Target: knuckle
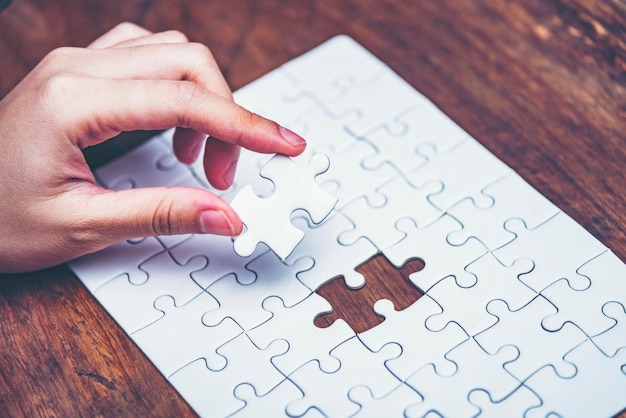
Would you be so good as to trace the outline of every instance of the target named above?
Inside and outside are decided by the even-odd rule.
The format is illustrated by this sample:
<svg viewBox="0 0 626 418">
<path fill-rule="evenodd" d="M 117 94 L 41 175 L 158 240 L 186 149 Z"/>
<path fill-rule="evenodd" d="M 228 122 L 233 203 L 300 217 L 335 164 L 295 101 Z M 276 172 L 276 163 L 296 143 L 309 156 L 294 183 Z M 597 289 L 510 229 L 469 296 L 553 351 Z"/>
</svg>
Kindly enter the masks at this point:
<svg viewBox="0 0 626 418">
<path fill-rule="evenodd" d="M 203 63 L 212 66 L 216 66 L 216 62 L 213 54 L 209 48 L 205 45 L 201 43 L 195 42 L 188 43 L 188 48 L 191 54 Z"/>
<path fill-rule="evenodd" d="M 136 24 L 129 21 L 123 21 L 116 25 L 112 30 L 125 32 L 134 31 L 141 28 L 140 26 Z"/>
<path fill-rule="evenodd" d="M 186 81 L 182 81 L 177 84 L 178 87 L 176 91 L 177 97 L 176 103 L 178 103 L 179 114 L 177 126 L 184 127 L 190 127 L 191 121 L 191 114 L 190 110 L 192 107 L 195 99 L 199 93 L 200 86 L 194 82 Z"/>
<path fill-rule="evenodd" d="M 46 74 L 53 74 L 69 65 L 75 55 L 75 48 L 69 47 L 59 47 L 47 53 L 38 65 L 38 70 Z"/>
<path fill-rule="evenodd" d="M 258 124 L 259 118 L 257 115 L 244 109 L 242 109 L 238 114 L 237 120 L 236 124 L 238 129 L 234 138 L 234 142 L 236 145 L 240 145 L 245 142 L 246 133 L 254 131 L 254 127 Z"/>
<path fill-rule="evenodd" d="M 52 114 L 49 116 L 54 116 L 55 119 L 62 119 L 62 116 L 65 112 L 58 110 L 63 108 L 61 105 L 69 102 L 79 87 L 80 77 L 67 73 L 57 73 L 50 76 L 44 80 L 40 88 L 42 90 L 39 92 L 41 103 L 45 104 L 45 107 L 52 110 Z"/>
<path fill-rule="evenodd" d="M 86 252 L 91 252 L 102 247 L 105 240 L 105 238 L 101 231 L 105 230 L 104 225 L 100 225 L 92 219 L 88 217 L 75 216 L 71 221 L 66 222 L 62 229 L 66 231 L 65 237 L 66 241 L 65 248 L 72 248 L 81 249 Z"/>
<path fill-rule="evenodd" d="M 155 235 L 172 235 L 177 233 L 182 230 L 181 226 L 176 220 L 175 212 L 174 208 L 175 204 L 175 200 L 168 195 L 161 198 L 158 203 L 152 217 L 151 223 L 152 231 Z"/>
<path fill-rule="evenodd" d="M 174 40 L 181 43 L 188 43 L 189 41 L 186 35 L 182 32 L 178 30 L 169 30 L 163 33 L 169 37 L 169 39 Z"/>
</svg>

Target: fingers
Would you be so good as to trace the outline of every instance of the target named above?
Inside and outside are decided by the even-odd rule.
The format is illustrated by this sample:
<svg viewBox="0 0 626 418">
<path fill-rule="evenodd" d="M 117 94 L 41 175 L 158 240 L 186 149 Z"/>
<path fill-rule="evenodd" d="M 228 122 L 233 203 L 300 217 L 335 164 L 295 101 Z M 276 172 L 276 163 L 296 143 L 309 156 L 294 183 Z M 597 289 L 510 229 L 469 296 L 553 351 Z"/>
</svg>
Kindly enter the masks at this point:
<svg viewBox="0 0 626 418">
<path fill-rule="evenodd" d="M 141 37 L 151 34 L 149 30 L 130 22 L 124 22 L 119 24 L 98 38 L 88 45 L 88 48 L 107 48 L 118 43 L 134 38 Z"/>
<path fill-rule="evenodd" d="M 232 208 L 219 197 L 207 191 L 190 187 L 156 187 L 118 191 L 109 191 L 92 194 L 83 205 L 82 211 L 87 213 L 85 230 L 92 230 L 98 237 L 94 241 L 100 241 L 102 236 L 111 242 L 142 236 L 169 235 L 191 233 L 207 233 L 230 236 L 239 234 L 242 229 L 241 221 Z M 98 225 L 104 226 L 98 231 Z"/>
<path fill-rule="evenodd" d="M 175 30 L 131 39 L 119 43 L 110 49 L 96 51 L 68 50 L 57 52 L 75 56 L 70 62 L 79 62 L 71 68 L 81 73 L 105 78 L 189 80 L 196 82 L 205 89 L 215 92 L 228 99 L 232 99 L 232 93 L 209 49 L 205 45 L 184 43 L 168 44 L 159 43 L 159 41 L 169 42 L 182 41 L 186 42 L 185 36 Z M 206 134 L 190 129 L 178 128 L 174 137 L 174 147 L 176 156 L 183 162 L 189 164 L 196 160 L 206 138 Z M 237 145 L 226 145 L 234 149 L 227 152 L 228 155 L 238 155 L 239 151 Z M 212 178 L 223 178 L 225 173 L 219 173 Z M 55 72 L 64 72 L 62 67 Z M 220 179 L 220 187 L 225 187 Z"/>
<path fill-rule="evenodd" d="M 47 108 L 54 110 L 48 117 L 57 122 L 56 126 L 69 127 L 66 136 L 83 148 L 103 141 L 122 131 L 166 129 L 175 126 L 190 128 L 235 145 L 243 146 L 251 150 L 264 153 L 280 153 L 292 156 L 300 154 L 306 146 L 304 139 L 274 122 L 252 113 L 231 101 L 190 81 L 150 80 L 131 80 L 105 79 L 67 75 L 55 79 L 47 89 L 47 96 L 40 100 L 49 101 Z M 65 97 L 75 97 L 70 102 Z M 100 100 L 91 100 L 96 96 Z"/>
<path fill-rule="evenodd" d="M 189 43 L 188 38 L 181 32 L 175 30 L 163 31 L 165 32 L 152 33 L 142 36 L 121 41 L 110 46 L 112 48 L 118 48 L 138 46 L 142 45 L 176 43 Z"/>
<path fill-rule="evenodd" d="M 33 268 L 44 268 L 89 253 L 97 251 L 118 242 L 139 237 L 195 233 L 206 233 L 230 236 L 239 234 L 243 228 L 240 219 L 228 204 L 215 195 L 207 191 L 190 187 L 168 187 L 136 189 L 120 191 L 110 191 L 102 189 L 97 186 L 85 184 L 33 207 L 32 212 L 45 214 L 52 212 L 60 214 L 48 222 L 37 237 L 44 243 L 40 246 L 47 248 L 32 262 L 41 263 Z M 0 267 L 2 267 L 2 254 L 0 254 Z"/>
<path fill-rule="evenodd" d="M 232 98 L 232 94 L 211 52 L 206 46 L 195 43 L 183 43 L 181 44 L 150 44 L 124 48 L 112 48 L 97 50 L 91 50 L 76 48 L 61 48 L 54 51 L 46 59 L 48 76 L 69 73 L 104 78 L 127 79 L 153 79 L 182 80 L 194 81 L 206 88 L 228 98 Z"/>
<path fill-rule="evenodd" d="M 196 161 L 202 149 L 202 147 L 207 136 L 192 129 L 184 128 L 177 128 L 174 133 L 173 138 L 173 147 L 174 153 L 178 160 L 186 164 L 191 164 Z"/>
<path fill-rule="evenodd" d="M 220 190 L 224 190 L 231 186 L 233 182 L 240 153 L 240 147 L 228 143 L 212 137 L 209 137 L 206 142 L 203 164 L 207 179 L 211 185 Z"/>
</svg>

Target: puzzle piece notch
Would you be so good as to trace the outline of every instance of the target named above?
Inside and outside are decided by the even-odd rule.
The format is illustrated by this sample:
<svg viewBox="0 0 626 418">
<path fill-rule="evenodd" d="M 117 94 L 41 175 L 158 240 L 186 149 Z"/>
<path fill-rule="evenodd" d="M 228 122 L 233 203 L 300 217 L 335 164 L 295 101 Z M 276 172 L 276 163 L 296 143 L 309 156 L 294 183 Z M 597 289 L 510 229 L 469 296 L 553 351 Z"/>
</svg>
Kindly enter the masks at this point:
<svg viewBox="0 0 626 418">
<path fill-rule="evenodd" d="M 424 292 L 428 292 L 430 288 L 443 278 L 451 275 L 455 277 L 458 284 L 465 287 L 473 285 L 476 281 L 476 277 L 465 270 L 466 266 L 486 254 L 487 250 L 480 242 L 473 238 L 469 240 L 462 246 L 450 246 L 446 239 L 447 235 L 461 226 L 459 222 L 449 215 L 445 214 L 435 222 L 423 228 L 418 228 L 414 221 L 409 219 L 401 219 L 396 224 L 396 228 L 405 234 L 405 238 L 389 247 L 383 249 L 382 253 L 396 266 L 400 266 L 410 259 L 417 256 L 425 260 L 424 270 L 410 274 L 409 278 L 416 286 Z"/>
<path fill-rule="evenodd" d="M 226 367 L 218 371 L 221 386 L 225 386 L 225 390 L 233 392 L 238 385 L 245 382 L 251 384 L 261 396 L 265 395 L 286 378 L 271 363 L 272 358 L 286 353 L 290 349 L 287 341 L 280 339 L 272 341 L 266 348 L 260 349 L 252 342 L 246 334 L 242 334 L 227 342 L 217 349 L 217 353 L 223 356 L 227 361 Z"/>
<path fill-rule="evenodd" d="M 603 314 L 614 321 L 614 324 L 606 331 L 592 338 L 592 340 L 607 356 L 612 357 L 622 348 L 626 347 L 626 309 L 624 305 L 616 302 L 607 302 L 602 308 Z"/>
<path fill-rule="evenodd" d="M 310 96 L 321 102 L 335 101 L 345 95 L 350 88 L 361 86 L 383 71 L 388 70 L 387 66 L 351 38 L 345 35 L 337 35 L 312 51 L 304 54 L 292 60 L 280 67 L 281 71 L 289 76 L 293 83 L 293 88 L 281 96 L 292 102 L 300 99 L 304 96 Z"/>
<path fill-rule="evenodd" d="M 167 295 L 173 297 L 178 307 L 185 304 L 204 290 L 190 277 L 193 273 L 206 267 L 208 261 L 203 257 L 194 257 L 184 266 L 178 265 L 167 252 L 162 252 L 141 264 L 139 268 L 147 273 L 147 279 L 139 283 L 133 283 L 130 278 L 124 275 L 108 282 L 95 291 L 94 295 L 107 309 L 121 327 L 129 334 L 161 318 L 162 312 L 154 308 L 154 302 L 161 296 Z"/>
<path fill-rule="evenodd" d="M 271 296 L 280 297 L 283 303 L 288 307 L 295 305 L 308 297 L 312 291 L 295 279 L 298 272 L 310 269 L 313 264 L 312 260 L 304 258 L 300 259 L 292 265 L 283 264 L 273 252 L 266 252 L 249 263 L 246 267 L 255 274 L 256 278 L 251 284 L 243 284 L 238 281 L 236 276 L 232 274 L 223 277 L 206 289 L 219 302 L 219 308 L 206 313 L 203 318 L 204 323 L 212 327 L 227 317 L 233 318 L 244 330 L 250 330 L 271 318 L 271 314 L 262 307 L 265 299 Z"/>
<path fill-rule="evenodd" d="M 291 224 L 291 215 L 295 210 L 304 209 L 314 223 L 321 223 L 337 204 L 337 198 L 323 191 L 315 181 L 316 177 L 328 170 L 330 163 L 328 157 L 322 154 L 313 155 L 307 167 L 301 167 L 286 156 L 276 154 L 261 170 L 261 176 L 270 179 L 275 185 L 274 193 L 266 198 L 259 198 L 249 186 L 244 187 L 230 204 L 238 213 L 246 227 L 245 231 L 234 240 L 234 249 L 240 255 L 246 257 L 251 255 L 259 242 L 265 243 L 284 261 L 303 238 L 303 233 Z"/>
<path fill-rule="evenodd" d="M 310 407 L 316 407 L 327 416 L 349 416 L 358 411 L 358 406 L 348 398 L 349 390 L 358 385 L 366 385 L 375 396 L 379 397 L 390 392 L 401 382 L 388 372 L 385 366 L 385 362 L 398 356 L 402 351 L 400 346 L 396 344 L 389 344 L 377 352 L 372 352 L 362 344 L 358 338 L 353 337 L 334 348 L 329 354 L 339 360 L 341 365 L 337 370 L 330 373 L 321 370 L 317 361 L 310 361 L 288 376 L 304 393 L 304 397 L 287 405 L 287 414 L 299 416 L 304 414 Z"/>
<path fill-rule="evenodd" d="M 394 134 L 401 135 L 407 131 L 408 127 L 397 116 L 427 100 L 423 95 L 410 87 L 408 83 L 392 71 L 380 71 L 366 83 L 360 84 L 358 89 L 351 89 L 333 100 L 325 102 L 324 106 L 334 117 L 341 118 L 352 117 L 346 123 L 346 127 L 355 137 L 364 137 L 374 130 L 383 127 Z M 370 99 L 375 96 L 377 100 Z"/>
<path fill-rule="evenodd" d="M 245 266 L 251 261 L 243 258 L 234 252 L 232 241 L 232 237 L 209 234 L 195 234 L 189 239 L 173 247 L 169 251 L 176 262 L 182 265 L 186 264 L 192 258 L 198 256 L 205 257 L 208 261 L 207 267 L 199 271 L 191 273 L 191 276 L 198 285 L 204 289 L 207 288 L 220 279 L 230 274 L 236 275 L 238 282 L 245 285 L 254 282 L 256 275 Z M 254 259 L 263 254 L 263 248 L 259 247 L 249 258 Z"/>
<path fill-rule="evenodd" d="M 493 250 L 503 246 L 514 239 L 516 235 L 504 228 L 506 221 L 514 218 L 521 219 L 528 228 L 532 229 L 547 221 L 559 212 L 558 208 L 515 173 L 511 173 L 489 185 L 480 192 L 485 198 L 493 200 L 494 204 L 484 208 L 476 205 L 473 199 L 464 199 L 452 207 L 447 212 L 459 220 L 463 228 L 448 235 L 448 241 L 453 245 L 462 245 L 472 236 L 482 242 L 488 249 Z"/>
<path fill-rule="evenodd" d="M 521 384 L 513 393 L 504 399 L 497 402 L 493 400 L 488 392 L 483 389 L 476 389 L 470 392 L 468 399 L 470 403 L 478 407 L 480 411 L 478 415 L 482 418 L 487 418 L 491 417 L 495 418 L 508 417 L 522 417 L 527 410 L 537 407 L 541 405 L 541 399 L 532 391 Z"/>
<path fill-rule="evenodd" d="M 428 159 L 428 163 L 422 165 L 414 171 L 405 174 L 408 181 L 413 185 L 418 188 L 433 180 L 443 182 L 443 191 L 430 197 L 431 204 L 443 211 L 447 210 L 462 200 L 471 197 L 477 206 L 485 208 L 493 205 L 493 199 L 483 194 L 482 190 L 493 182 L 510 174 L 512 170 L 475 140 L 469 139 L 442 153 L 438 152 L 432 145 L 420 147 L 420 152 Z M 467 167 L 467 161 L 471 161 L 471 168 L 458 171 L 450 168 Z"/>
<path fill-rule="evenodd" d="M 542 326 L 551 331 L 555 331 L 561 328 L 565 322 L 571 322 L 575 324 L 591 337 L 601 334 L 614 325 L 613 320 L 604 315 L 602 311 L 604 305 L 609 302 L 617 302 L 626 303 L 626 265 L 612 252 L 608 250 L 587 262 L 577 269 L 578 275 L 588 279 L 590 284 L 587 288 L 580 290 L 571 288 L 568 280 L 562 279 L 549 286 L 541 292 L 559 311 L 543 319 Z M 626 346 L 626 334 L 624 334 L 623 342 Z"/>
<path fill-rule="evenodd" d="M 424 163 L 425 157 L 419 152 L 420 148 L 430 144 L 438 153 L 444 153 L 468 138 L 469 135 L 431 102 L 423 101 L 417 106 L 409 109 L 397 118 L 400 123 L 406 126 L 407 130 L 400 135 L 394 134 L 384 127 L 368 133 L 364 138 L 366 142 L 370 143 L 377 149 L 378 153 L 367 158 L 363 161 L 365 169 L 373 169 L 385 162 L 389 163 L 395 167 L 401 172 L 405 173 L 413 171 Z"/>
<path fill-rule="evenodd" d="M 504 301 L 494 300 L 487 305 L 487 311 L 499 318 L 498 322 L 490 328 L 475 336 L 476 341 L 489 353 L 494 353 L 505 346 L 515 347 L 519 354 L 518 358 L 506 364 L 505 369 L 522 382 L 545 365 L 551 365 L 562 377 L 571 377 L 576 373 L 575 368 L 563 360 L 563 356 L 574 347 L 583 341 L 588 337 L 577 327 L 569 322 L 556 332 L 547 331 L 541 325 L 541 321 L 546 317 L 556 312 L 556 308 L 547 300 L 540 295 L 523 307 L 515 311 L 511 311 Z"/>
<path fill-rule="evenodd" d="M 162 296 L 155 301 L 155 308 L 164 314 L 159 320 L 131 334 L 133 340 L 151 360 L 164 376 L 168 377 L 185 365 L 199 358 L 204 358 L 209 369 L 217 371 L 226 367 L 226 358 L 217 353 L 217 349 L 224 343 L 243 333 L 242 328 L 231 319 L 227 319 L 213 327 L 208 327 L 202 323 L 202 316 L 205 312 L 218 307 L 218 302 L 206 292 L 202 292 L 189 302 L 181 306 L 177 306 L 172 296 Z"/>
<path fill-rule="evenodd" d="M 505 223 L 505 228 L 516 234 L 516 239 L 492 253 L 505 265 L 509 266 L 518 258 L 530 258 L 535 265 L 532 271 L 519 278 L 534 290 L 540 292 L 553 283 L 562 278 L 567 278 L 571 287 L 575 289 L 586 289 L 589 285 L 589 279 L 576 273 L 577 269 L 586 262 L 605 251 L 606 247 L 565 213 L 560 212 L 534 229 L 528 229 L 520 219 L 511 219 Z"/>
<path fill-rule="evenodd" d="M 420 229 L 436 221 L 444 213 L 429 203 L 429 197 L 442 191 L 441 182 L 429 182 L 418 189 L 410 185 L 400 175 L 376 187 L 376 192 L 383 196 L 385 203 L 379 206 L 373 206 L 369 204 L 366 198 L 359 198 L 339 209 L 356 225 L 354 231 L 343 232 L 338 238 L 339 242 L 345 245 L 349 245 L 362 235 L 374 243 L 379 250 L 391 246 L 404 238 L 405 234 L 396 228 L 396 223 L 402 219 L 412 219 Z M 376 218 L 376 222 L 371 221 Z"/>
<path fill-rule="evenodd" d="M 172 375 L 168 379 L 178 392 L 184 396 L 185 400 L 194 410 L 198 415 L 203 417 L 218 416 L 227 416 L 241 409 L 245 404 L 234 396 L 232 389 L 225 389 L 226 387 L 220 384 L 219 374 L 212 370 L 208 367 L 204 358 L 199 358 L 178 370 Z"/>
<path fill-rule="evenodd" d="M 263 301 L 263 308 L 272 314 L 271 319 L 246 332 L 252 340 L 258 347 L 263 348 L 276 339 L 283 339 L 289 342 L 290 348 L 286 354 L 274 358 L 272 362 L 283 374 L 288 375 L 310 360 L 318 361 L 322 370 L 329 372 L 337 370 L 340 366 L 338 360 L 329 355 L 330 350 L 355 335 L 351 328 L 343 320 L 337 320 L 330 327 L 322 329 L 315 326 L 314 321 L 316 316 L 332 309 L 329 303 L 319 295 L 313 293 L 303 301 L 291 307 L 287 308 L 280 298 L 272 296 Z"/>
<path fill-rule="evenodd" d="M 139 268 L 142 263 L 165 250 L 156 238 L 149 237 L 138 240 L 123 241 L 115 244 L 96 253 L 87 254 L 68 263 L 70 267 L 92 293 L 109 281 L 124 274 L 133 284 L 147 281 L 147 273 Z"/>
<path fill-rule="evenodd" d="M 526 273 L 531 270 L 533 266 L 531 260 L 517 260 L 512 267 L 504 267 L 490 252 L 466 266 L 465 270 L 473 274 L 476 278 L 476 283 L 468 287 L 460 286 L 453 276 L 446 277 L 433 286 L 427 293 L 444 309 L 442 313 L 433 315 L 427 318 L 425 326 L 434 331 L 439 331 L 452 321 L 458 323 L 471 337 L 485 330 L 497 322 L 497 318 L 488 312 L 486 308 L 489 302 L 496 299 L 505 301 L 511 310 L 520 309 L 536 297 L 537 293 L 518 280 L 519 275 Z"/>
<path fill-rule="evenodd" d="M 382 164 L 374 170 L 363 170 L 362 163 L 363 159 L 376 153 L 376 149 L 364 141 L 356 141 L 344 149 L 333 153 L 333 163 L 325 174 L 324 179 L 321 183 L 322 188 L 338 198 L 337 208 L 340 209 L 354 200 L 361 197 L 365 197 L 370 205 L 378 207 L 384 205 L 386 201 L 385 197 L 375 191 L 376 186 L 400 175 L 398 171 L 388 164 Z"/>
<path fill-rule="evenodd" d="M 285 379 L 275 387 L 268 393 L 264 394 L 258 394 L 256 388 L 248 383 L 242 383 L 235 388 L 234 393 L 235 397 L 245 402 L 245 407 L 233 414 L 232 417 L 249 417 L 253 418 L 264 417 L 278 417 L 286 414 L 285 407 L 288 403 L 303 396 L 303 394 L 299 388 L 289 380 Z"/>
<path fill-rule="evenodd" d="M 506 398 L 520 385 L 519 381 L 505 371 L 503 365 L 517 357 L 517 351 L 512 347 L 505 347 L 493 355 L 487 353 L 472 339 L 468 339 L 447 353 L 446 357 L 457 365 L 458 369 L 456 373 L 445 377 L 437 374 L 432 365 L 428 365 L 418 370 L 406 380 L 406 383 L 416 390 L 423 398 L 423 402 L 409 406 L 406 411 L 406 417 L 421 417 L 433 410 L 442 416 L 475 416 L 478 412 L 476 406 L 470 403 L 468 397 L 471 391 L 481 388 L 489 392 L 492 398 L 497 402 Z"/>
<path fill-rule="evenodd" d="M 389 393 L 379 397 L 375 397 L 371 390 L 365 386 L 356 386 L 349 391 L 348 395 L 351 400 L 361 406 L 360 409 L 354 416 L 359 417 L 366 417 L 377 418 L 387 416 L 391 417 L 404 416 L 405 409 L 412 404 L 421 402 L 422 399 L 420 395 L 407 385 L 401 384 Z"/>
</svg>

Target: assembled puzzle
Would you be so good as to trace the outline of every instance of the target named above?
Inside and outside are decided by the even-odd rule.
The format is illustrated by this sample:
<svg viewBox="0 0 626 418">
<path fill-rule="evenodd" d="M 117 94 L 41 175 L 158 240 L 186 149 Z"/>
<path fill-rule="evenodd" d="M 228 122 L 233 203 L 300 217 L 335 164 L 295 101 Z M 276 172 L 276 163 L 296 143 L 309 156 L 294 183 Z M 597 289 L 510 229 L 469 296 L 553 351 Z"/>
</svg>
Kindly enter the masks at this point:
<svg viewBox="0 0 626 418">
<path fill-rule="evenodd" d="M 220 195 L 240 212 L 246 229 L 239 238 L 199 235 L 137 238 L 69 263 L 79 278 L 199 415 L 210 417 L 338 417 L 425 416 L 468 417 L 611 416 L 626 408 L 626 265 L 581 226 L 546 199 L 377 58 L 347 36 L 338 36 L 235 92 L 236 102 L 301 134 L 309 142 L 305 154 L 294 159 L 243 151 L 234 185 L 228 191 L 214 191 L 206 181 L 201 162 L 188 167 L 175 161 L 171 146 L 172 130 L 163 133 L 95 171 L 100 184 L 112 189 L 166 185 L 202 186 Z M 393 293 L 370 306 L 382 320 L 369 329 L 356 331 L 340 316 L 325 326 L 317 326 L 316 318 L 336 312 L 322 290 L 339 276 L 349 289 L 360 289 L 368 279 L 356 269 L 376 256 L 399 268 L 418 258 L 424 264 L 405 276 L 421 296 L 402 309 L 394 301 Z"/>
</svg>

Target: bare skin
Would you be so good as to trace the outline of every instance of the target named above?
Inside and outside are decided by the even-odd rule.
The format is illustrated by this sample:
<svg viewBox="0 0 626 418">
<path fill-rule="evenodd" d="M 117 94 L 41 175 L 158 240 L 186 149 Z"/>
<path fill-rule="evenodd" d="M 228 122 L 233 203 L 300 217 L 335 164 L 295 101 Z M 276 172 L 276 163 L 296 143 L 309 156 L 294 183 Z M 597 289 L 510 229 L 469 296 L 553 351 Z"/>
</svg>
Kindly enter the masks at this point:
<svg viewBox="0 0 626 418">
<path fill-rule="evenodd" d="M 0 103 L 0 141 L 3 150 L 0 160 L 0 272 L 7 273 L 37 270 L 58 264 L 133 237 L 190 233 L 237 235 L 243 230 L 239 217 L 227 203 L 209 191 L 188 187 L 164 187 L 117 191 L 104 190 L 96 183 L 80 149 L 103 142 L 123 131 L 177 128 L 174 137 L 174 151 L 180 161 L 190 163 L 197 159 L 206 140 L 204 163 L 207 179 L 215 188 L 224 189 L 231 185 L 241 146 L 259 152 L 299 155 L 307 145 L 301 137 L 271 121 L 249 112 L 233 102 L 231 92 L 207 46 L 189 42 L 182 33 L 175 31 L 152 33 L 136 25 L 125 23 L 117 26 L 85 48 L 61 48 L 50 52 Z"/>
</svg>

